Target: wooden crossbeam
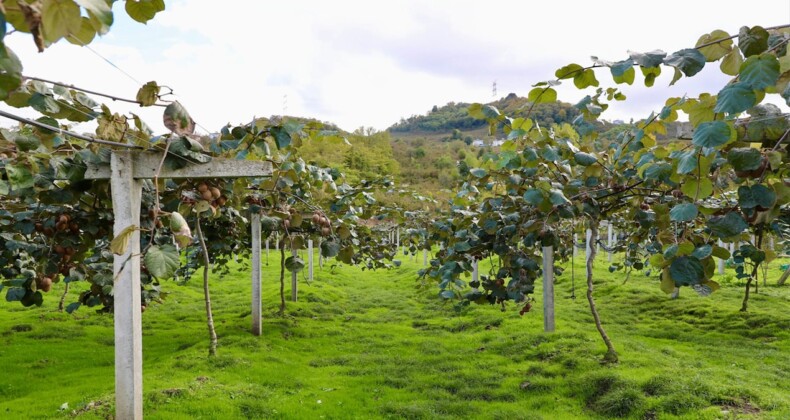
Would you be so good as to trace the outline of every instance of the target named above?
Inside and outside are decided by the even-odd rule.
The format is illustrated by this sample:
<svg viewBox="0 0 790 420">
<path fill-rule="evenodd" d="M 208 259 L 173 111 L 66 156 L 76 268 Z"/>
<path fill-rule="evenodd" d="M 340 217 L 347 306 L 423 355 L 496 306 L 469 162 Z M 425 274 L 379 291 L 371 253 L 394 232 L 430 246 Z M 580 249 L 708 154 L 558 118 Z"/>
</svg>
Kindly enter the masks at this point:
<svg viewBox="0 0 790 420">
<path fill-rule="evenodd" d="M 266 177 L 272 174 L 272 162 L 262 161 L 220 159 L 216 158 L 206 164 L 190 164 L 180 169 L 170 169 L 164 164 L 158 178 L 177 179 L 182 178 L 231 178 L 254 177 Z M 132 178 L 137 179 L 153 179 L 159 170 L 162 154 L 153 152 L 139 152 L 130 154 L 132 161 Z M 111 179 L 111 164 L 97 164 L 88 162 L 84 179 Z"/>
</svg>

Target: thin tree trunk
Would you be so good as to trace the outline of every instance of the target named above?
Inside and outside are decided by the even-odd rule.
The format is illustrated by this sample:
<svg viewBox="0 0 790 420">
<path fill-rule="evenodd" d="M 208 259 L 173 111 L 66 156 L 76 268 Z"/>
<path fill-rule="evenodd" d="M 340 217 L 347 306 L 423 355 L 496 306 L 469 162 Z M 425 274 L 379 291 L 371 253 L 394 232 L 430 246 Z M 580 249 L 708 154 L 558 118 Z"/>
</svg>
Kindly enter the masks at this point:
<svg viewBox="0 0 790 420">
<path fill-rule="evenodd" d="M 63 294 L 61 296 L 58 307 L 58 311 L 63 312 L 66 297 L 69 291 L 70 283 L 65 283 L 65 286 Z"/>
<path fill-rule="evenodd" d="M 284 315 L 285 307 L 286 305 L 284 289 L 284 284 L 285 268 L 284 264 L 285 260 L 285 242 L 284 240 L 280 250 L 281 254 L 280 265 L 280 297 L 281 301 L 280 306 L 279 315 Z"/>
<path fill-rule="evenodd" d="M 208 251 L 202 231 L 198 215 L 196 223 L 196 229 L 202 252 L 204 259 L 203 280 L 204 296 L 207 318 L 207 325 L 209 332 L 210 341 L 209 350 L 209 356 L 216 356 L 217 342 L 217 336 L 215 330 L 213 319 L 208 278 L 209 278 L 209 270 L 210 264 Z"/>
<path fill-rule="evenodd" d="M 600 319 L 593 297 L 593 279 L 592 274 L 593 262 L 596 256 L 596 246 L 590 246 L 590 258 L 586 261 L 587 273 L 587 297 L 596 327 L 604 342 L 607 348 L 607 352 L 603 359 L 607 362 L 614 363 L 618 362 L 618 356 L 609 337 L 602 326 Z M 596 239 L 598 232 L 598 224 L 597 220 L 590 218 L 590 223 L 591 237 Z"/>
<path fill-rule="evenodd" d="M 740 311 L 745 313 L 748 309 L 748 302 L 750 295 L 750 287 L 752 282 L 757 276 L 760 263 L 756 263 L 756 264 L 746 284 L 744 297 Z M 756 247 L 759 249 L 762 247 L 763 233 L 761 224 L 758 226 L 757 241 Z"/>
</svg>

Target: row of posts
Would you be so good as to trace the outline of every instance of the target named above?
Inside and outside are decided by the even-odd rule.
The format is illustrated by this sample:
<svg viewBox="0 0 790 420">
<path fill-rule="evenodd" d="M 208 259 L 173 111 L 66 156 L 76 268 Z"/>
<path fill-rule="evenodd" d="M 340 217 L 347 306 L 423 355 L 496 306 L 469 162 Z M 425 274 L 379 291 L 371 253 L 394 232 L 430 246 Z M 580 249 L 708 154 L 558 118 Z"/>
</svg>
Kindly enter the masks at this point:
<svg viewBox="0 0 790 420">
<path fill-rule="evenodd" d="M 252 328 L 253 335 L 261 335 L 261 234 L 260 215 L 252 214 L 252 244 L 253 248 L 252 263 L 252 315 L 253 319 Z M 543 286 L 544 331 L 551 332 L 555 330 L 554 313 L 554 275 L 553 246 L 543 247 Z M 314 275 L 313 254 L 313 239 L 308 239 L 307 243 L 308 269 L 307 276 L 309 281 L 313 280 Z M 611 262 L 615 243 L 615 231 L 612 224 L 607 222 L 608 261 Z M 298 301 L 298 291 L 297 272 L 291 272 L 291 301 Z M 396 249 L 400 249 L 400 229 L 389 230 L 388 240 L 396 245 Z M 588 229 L 586 233 L 586 261 L 591 256 L 593 243 L 592 232 Z M 479 271 L 478 262 L 476 259 L 473 263 L 472 281 L 479 282 Z M 719 247 L 727 247 L 731 254 L 735 251 L 737 243 L 725 244 L 719 240 Z M 724 274 L 725 268 L 725 262 L 722 258 L 718 260 L 718 274 Z M 423 265 L 428 266 L 429 250 L 423 249 Z M 576 257 L 577 251 L 578 236 L 574 233 L 573 256 Z M 270 237 L 265 240 L 266 255 L 268 260 L 270 247 Z M 275 237 L 275 249 L 279 249 L 280 237 Z M 319 266 L 323 268 L 323 257 L 319 254 Z M 297 249 L 292 247 L 292 256 L 298 256 Z M 600 248 L 599 242 L 596 246 Z"/>
</svg>

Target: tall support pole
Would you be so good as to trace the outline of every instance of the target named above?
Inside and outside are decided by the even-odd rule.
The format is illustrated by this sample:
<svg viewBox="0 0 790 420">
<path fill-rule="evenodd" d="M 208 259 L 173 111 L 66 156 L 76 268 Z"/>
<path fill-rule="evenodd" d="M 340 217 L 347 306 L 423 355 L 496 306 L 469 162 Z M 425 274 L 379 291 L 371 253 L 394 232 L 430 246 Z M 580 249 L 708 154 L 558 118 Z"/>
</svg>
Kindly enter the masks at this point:
<svg viewBox="0 0 790 420">
<path fill-rule="evenodd" d="M 472 281 L 476 281 L 475 282 L 479 281 L 479 265 L 478 267 L 479 261 L 477 260 L 476 259 L 473 263 Z"/>
<path fill-rule="evenodd" d="M 313 243 L 312 239 L 308 239 L 308 277 L 311 282 L 313 279 L 314 272 L 313 259 Z"/>
<path fill-rule="evenodd" d="M 268 263 L 269 254 L 270 248 L 270 239 L 271 238 L 267 237 L 265 243 L 266 253 L 267 261 L 267 265 Z"/>
<path fill-rule="evenodd" d="M 554 291 L 553 252 L 553 246 L 542 247 L 543 257 L 543 295 L 544 317 L 544 332 L 551 332 L 555 331 Z"/>
<path fill-rule="evenodd" d="M 608 246 L 610 250 L 608 253 L 608 261 L 612 263 L 613 254 L 611 250 L 613 248 L 614 244 L 613 226 L 610 220 L 608 223 Z"/>
<path fill-rule="evenodd" d="M 291 273 L 291 301 L 296 302 L 298 297 L 297 271 L 296 273 L 295 271 Z M 292 257 L 298 257 L 298 251 L 292 241 Z"/>
<path fill-rule="evenodd" d="M 251 255 L 252 273 L 252 295 L 251 310 L 252 322 L 251 331 L 253 335 L 260 336 L 262 332 L 262 295 L 261 291 L 262 285 L 261 260 L 261 214 L 256 212 L 251 214 L 252 257 Z M 268 253 L 268 240 L 267 242 L 267 255 Z"/>
<path fill-rule="evenodd" d="M 589 229 L 587 229 L 586 234 L 586 255 L 585 262 L 589 261 L 591 257 L 592 253 L 592 231 Z M 586 264 L 587 270 L 589 271 L 590 264 Z M 588 277 L 589 276 L 590 272 L 587 272 Z"/>
<path fill-rule="evenodd" d="M 573 248 L 572 246 L 573 254 L 573 258 L 576 258 L 577 254 L 578 235 L 575 232 L 573 235 Z"/>
<path fill-rule="evenodd" d="M 423 265 L 426 266 L 428 265 L 428 250 L 426 249 L 424 249 L 423 261 Z"/>
<path fill-rule="evenodd" d="M 116 418 L 138 420 L 143 419 L 142 388 L 142 337 L 141 314 L 140 257 L 140 236 L 139 232 L 142 182 L 133 178 L 133 162 L 131 153 L 127 151 L 118 151 L 111 154 L 111 190 L 114 215 L 114 236 L 118 236 L 127 228 L 134 228 L 129 240 L 126 252 L 122 255 L 114 255 L 114 319 L 115 341 L 115 378 Z"/>
<path fill-rule="evenodd" d="M 725 260 L 723 259 L 719 259 L 718 264 L 718 273 L 722 276 L 725 272 Z M 719 239 L 718 244 L 720 247 L 724 247 L 724 243 L 720 240 Z"/>
<path fill-rule="evenodd" d="M 401 229 L 397 228 L 396 233 L 396 248 L 397 250 L 400 246 L 400 230 Z"/>
</svg>

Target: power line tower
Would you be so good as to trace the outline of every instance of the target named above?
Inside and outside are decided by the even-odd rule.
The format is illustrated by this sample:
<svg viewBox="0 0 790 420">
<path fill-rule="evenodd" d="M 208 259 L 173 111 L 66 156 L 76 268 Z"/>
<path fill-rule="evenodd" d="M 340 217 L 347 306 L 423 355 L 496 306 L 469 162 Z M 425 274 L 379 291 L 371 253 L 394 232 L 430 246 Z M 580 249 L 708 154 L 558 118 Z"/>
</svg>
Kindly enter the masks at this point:
<svg viewBox="0 0 790 420">
<path fill-rule="evenodd" d="M 492 90 L 492 97 L 495 98 L 497 97 L 497 84 L 496 79 L 493 83 Z"/>
</svg>

